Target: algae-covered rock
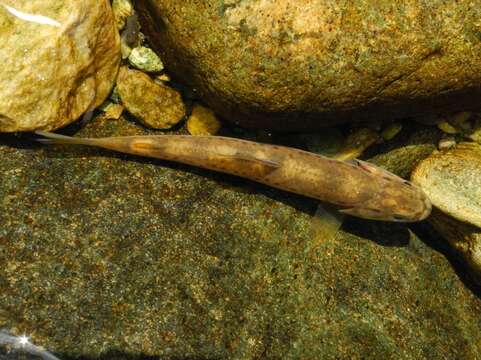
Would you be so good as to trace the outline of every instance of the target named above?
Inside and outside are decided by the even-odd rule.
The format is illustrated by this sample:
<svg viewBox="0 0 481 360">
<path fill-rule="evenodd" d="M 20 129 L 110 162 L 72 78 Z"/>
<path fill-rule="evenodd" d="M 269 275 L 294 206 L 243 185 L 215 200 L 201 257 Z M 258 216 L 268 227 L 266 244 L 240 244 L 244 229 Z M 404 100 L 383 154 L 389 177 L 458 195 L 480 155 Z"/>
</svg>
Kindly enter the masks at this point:
<svg viewBox="0 0 481 360">
<path fill-rule="evenodd" d="M 179 92 L 163 84 L 156 83 L 146 74 L 140 71 L 131 69 L 125 66 L 120 69 L 117 81 L 117 89 L 123 104 L 127 110 L 137 118 L 142 124 L 155 129 L 168 129 L 175 125 L 182 120 L 185 115 L 186 110 Z"/>
<path fill-rule="evenodd" d="M 439 210 L 435 209 L 432 213 L 429 219 L 430 223 L 434 226 L 441 236 L 447 241 L 449 245 L 460 257 L 470 271 L 471 279 L 475 282 L 481 285 L 481 228 L 478 227 L 466 222 L 460 221 L 444 213 Z"/>
<path fill-rule="evenodd" d="M 51 130 L 62 127 L 76 120 L 85 112 L 94 108 L 102 103 L 108 95 L 114 83 L 120 60 L 119 38 L 109 0 L 78 0 L 72 1 L 44 0 L 40 1 L 20 0 L 5 0 L 0 3 L 0 57 L 2 64 L 0 75 L 0 132 L 29 131 L 37 129 Z"/>
<path fill-rule="evenodd" d="M 462 143 L 449 150 L 436 152 L 421 162 L 416 168 L 412 175 L 412 180 L 420 186 L 431 200 L 433 205 L 439 210 L 432 214 L 430 221 L 433 225 L 470 267 L 474 276 L 474 280 L 481 284 L 481 145 L 474 143 Z"/>
<path fill-rule="evenodd" d="M 204 101 L 215 111 L 227 119 L 246 126 L 285 129 L 307 129 L 342 121 L 372 120 L 387 120 L 436 111 L 454 110 L 477 106 L 481 91 L 481 37 L 480 8 L 471 1 L 393 1 L 359 0 L 343 2 L 332 1 L 264 0 L 229 1 L 221 0 L 139 0 L 134 3 L 142 21 L 143 29 L 153 46 L 159 51 L 168 71 L 196 88 Z"/>
<path fill-rule="evenodd" d="M 128 58 L 130 64 L 136 68 L 145 72 L 159 72 L 163 70 L 163 65 L 159 57 L 149 48 L 140 46 L 133 49 L 132 50 Z"/>
<path fill-rule="evenodd" d="M 203 136 L 216 134 L 219 130 L 221 126 L 220 121 L 216 117 L 214 113 L 210 109 L 199 104 L 195 104 L 193 107 L 192 112 L 188 119 L 186 124 L 188 132 L 192 135 Z"/>
<path fill-rule="evenodd" d="M 3 266 L 0 281 L 0 327 L 17 334 L 27 334 L 35 344 L 43 346 L 63 358 L 130 359 L 147 355 L 167 359 L 192 358 L 310 358 L 390 358 L 416 359 L 425 358 L 462 359 L 476 358 L 481 352 L 480 300 L 464 286 L 445 258 L 422 242 L 405 226 L 348 219 L 339 235 L 331 238 L 312 238 L 310 234 L 311 218 L 317 202 L 236 178 L 177 164 L 123 155 L 86 147 L 39 147 L 19 138 L 2 136 L 0 140 L 0 225 L 0 262 Z M 77 135 L 95 137 L 151 133 L 122 120 L 115 122 L 93 121 Z"/>
<path fill-rule="evenodd" d="M 413 181 L 423 188 L 426 193 L 436 207 L 445 213 L 458 220 L 470 223 L 481 228 L 481 145 L 474 143 L 461 143 L 451 150 L 436 152 L 422 162 L 415 170 L 412 176 Z"/>
<path fill-rule="evenodd" d="M 112 7 L 116 23 L 118 30 L 122 30 L 124 28 L 126 21 L 127 18 L 133 14 L 133 6 L 130 0 L 112 0 Z"/>
</svg>

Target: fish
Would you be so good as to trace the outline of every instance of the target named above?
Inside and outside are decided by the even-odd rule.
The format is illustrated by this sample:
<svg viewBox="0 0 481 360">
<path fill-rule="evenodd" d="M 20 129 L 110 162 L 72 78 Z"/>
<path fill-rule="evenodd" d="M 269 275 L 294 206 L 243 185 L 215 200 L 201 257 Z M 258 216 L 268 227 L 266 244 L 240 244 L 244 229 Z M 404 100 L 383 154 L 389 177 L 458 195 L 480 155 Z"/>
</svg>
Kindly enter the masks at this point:
<svg viewBox="0 0 481 360">
<path fill-rule="evenodd" d="M 429 199 L 420 187 L 376 165 L 360 160 L 340 161 L 299 149 L 272 144 L 261 143 L 235 138 L 219 136 L 165 135 L 108 137 L 100 138 L 86 138 L 72 137 L 44 131 L 35 131 L 40 137 L 37 141 L 47 144 L 81 145 L 97 147 L 133 155 L 160 159 L 180 163 L 246 178 L 275 188 L 294 193 L 334 205 L 340 213 L 371 220 L 403 222 L 414 222 L 423 220 L 429 216 L 432 207 Z"/>
</svg>

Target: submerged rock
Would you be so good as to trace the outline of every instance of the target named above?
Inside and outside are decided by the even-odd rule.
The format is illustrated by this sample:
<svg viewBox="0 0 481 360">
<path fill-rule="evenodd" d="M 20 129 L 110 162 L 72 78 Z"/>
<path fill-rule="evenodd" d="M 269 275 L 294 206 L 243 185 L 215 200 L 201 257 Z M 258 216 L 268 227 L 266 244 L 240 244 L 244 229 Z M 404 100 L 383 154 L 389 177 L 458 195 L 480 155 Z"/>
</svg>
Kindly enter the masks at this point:
<svg viewBox="0 0 481 360">
<path fill-rule="evenodd" d="M 160 59 L 150 48 L 140 46 L 133 49 L 132 50 L 128 58 L 130 64 L 136 68 L 145 72 L 159 72 L 163 70 L 163 65 Z"/>
<path fill-rule="evenodd" d="M 461 257 L 471 274 L 471 279 L 478 284 L 481 285 L 481 228 L 480 228 L 469 223 L 460 221 L 438 210 L 434 210 L 429 220 L 439 233 L 448 243 L 453 250 Z"/>
<path fill-rule="evenodd" d="M 317 205 L 314 201 L 233 177 L 168 162 L 123 155 L 86 147 L 38 147 L 11 137 L 0 139 L 0 225 L 0 262 L 3 266 L 0 281 L 0 305 L 1 327 L 29 335 L 35 344 L 44 346 L 61 358 L 126 358 L 150 356 L 166 359 L 191 358 L 360 358 L 368 354 L 374 358 L 431 358 L 470 359 L 481 353 L 481 302 L 460 280 L 444 257 L 421 241 L 406 226 L 349 219 L 336 238 L 310 238 L 311 217 Z M 152 132 L 120 119 L 116 122 L 93 121 L 77 135 L 93 137 L 148 134 Z"/>
<path fill-rule="evenodd" d="M 68 1 L 48 0 L 36 1 L 22 0 L 0 2 L 0 57 L 2 64 L 0 75 L 0 132 L 29 131 L 37 129 L 50 130 L 62 127 L 76 120 L 85 112 L 94 108 L 102 103 L 108 95 L 114 83 L 120 60 L 119 37 L 109 2 L 105 0 Z"/>
<path fill-rule="evenodd" d="M 421 162 L 413 172 L 412 180 L 420 186 L 428 196 L 435 207 L 440 210 L 433 213 L 430 220 L 438 231 L 463 258 L 471 268 L 477 282 L 481 284 L 481 145 L 474 143 L 462 143 L 451 149 L 435 153 Z"/>
<path fill-rule="evenodd" d="M 131 69 L 125 66 L 120 69 L 117 81 L 117 89 L 123 104 L 127 110 L 139 120 L 143 125 L 156 129 L 168 129 L 180 122 L 186 114 L 186 109 L 179 92 L 165 85 L 154 82 L 148 75 L 140 71 Z"/>
<path fill-rule="evenodd" d="M 126 23 L 127 18 L 133 14 L 133 6 L 130 0 L 112 0 L 112 7 L 116 23 L 118 30 L 122 30 L 124 27 Z"/>
<path fill-rule="evenodd" d="M 477 105 L 481 92 L 481 39 L 478 7 L 469 1 L 451 2 L 436 0 L 427 2 L 415 1 L 406 2 L 362 0 L 343 2 L 280 0 L 246 1 L 195 0 L 187 2 L 175 0 L 139 0 L 135 2 L 144 30 L 155 48 L 159 51 L 168 71 L 197 89 L 203 100 L 215 111 L 227 119 L 246 126 L 267 127 L 283 130 L 316 128 L 341 121 L 374 120 L 388 120 L 435 111 L 454 110 Z"/>
<path fill-rule="evenodd" d="M 474 143 L 462 143 L 450 150 L 436 152 L 419 164 L 412 175 L 412 180 L 422 187 L 435 206 L 445 213 L 458 220 L 470 223 L 481 228 L 481 145 Z"/>
<path fill-rule="evenodd" d="M 189 134 L 199 136 L 215 135 L 220 129 L 221 125 L 220 121 L 216 118 L 215 114 L 210 109 L 199 104 L 195 104 L 192 109 L 192 112 L 187 121 L 186 126 Z"/>
</svg>

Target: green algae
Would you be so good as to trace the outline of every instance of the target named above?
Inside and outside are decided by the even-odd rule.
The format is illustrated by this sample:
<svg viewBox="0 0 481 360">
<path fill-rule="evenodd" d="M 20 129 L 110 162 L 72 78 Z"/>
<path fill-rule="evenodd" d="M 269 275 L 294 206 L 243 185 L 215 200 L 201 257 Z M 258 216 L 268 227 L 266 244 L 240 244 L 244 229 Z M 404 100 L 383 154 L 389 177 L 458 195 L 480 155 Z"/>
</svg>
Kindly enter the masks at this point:
<svg viewBox="0 0 481 360">
<path fill-rule="evenodd" d="M 90 148 L 22 146 L 16 141 L 0 143 L 2 181 L 0 187 L 0 261 L 3 265 L 0 281 L 0 326 L 30 334 L 36 343 L 65 356 L 94 358 L 120 352 L 119 357 L 150 355 L 166 358 L 360 358 L 365 356 L 416 359 L 425 357 L 474 358 L 481 350 L 480 300 L 464 286 L 444 257 L 429 247 L 405 226 L 348 220 L 338 237 L 313 241 L 309 238 L 310 220 L 316 206 L 314 201 L 232 177 L 176 164 L 133 157 Z M 95 121 L 79 132 L 78 136 L 109 136 L 148 133 L 125 121 L 107 122 Z"/>
<path fill-rule="evenodd" d="M 318 130 L 324 126 L 342 122 L 391 120 L 443 111 L 458 111 L 476 107 L 480 93 L 478 68 L 481 61 L 479 54 L 479 9 L 468 2 L 455 3 L 438 0 L 427 2 L 401 2 L 370 0 L 359 0 L 347 2 L 309 2 L 292 7 L 292 1 L 251 1 L 193 0 L 185 3 L 174 0 L 139 0 L 134 3 L 145 34 L 156 51 L 160 54 L 171 75 L 197 89 L 202 101 L 227 120 L 253 128 L 303 131 Z"/>
</svg>

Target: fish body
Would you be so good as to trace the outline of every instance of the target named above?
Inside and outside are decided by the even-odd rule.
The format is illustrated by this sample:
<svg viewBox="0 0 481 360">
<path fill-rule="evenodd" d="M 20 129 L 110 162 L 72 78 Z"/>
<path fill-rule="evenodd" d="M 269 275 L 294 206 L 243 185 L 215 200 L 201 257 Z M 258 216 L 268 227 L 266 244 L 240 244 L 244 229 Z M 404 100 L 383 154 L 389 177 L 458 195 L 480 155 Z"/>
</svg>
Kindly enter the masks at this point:
<svg viewBox="0 0 481 360">
<path fill-rule="evenodd" d="M 355 160 L 351 162 L 339 161 L 298 149 L 220 136 L 195 136 L 173 135 L 137 136 L 98 138 L 78 138 L 38 131 L 36 133 L 49 139 L 38 139 L 45 143 L 72 144 L 94 146 L 129 154 L 167 160 L 240 176 L 273 187 L 316 199 L 336 205 L 340 211 L 358 217 L 377 220 L 410 222 L 423 220 L 431 213 L 431 203 L 421 189 L 407 181 L 381 168 L 363 161 Z"/>
</svg>

